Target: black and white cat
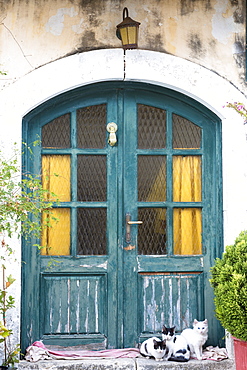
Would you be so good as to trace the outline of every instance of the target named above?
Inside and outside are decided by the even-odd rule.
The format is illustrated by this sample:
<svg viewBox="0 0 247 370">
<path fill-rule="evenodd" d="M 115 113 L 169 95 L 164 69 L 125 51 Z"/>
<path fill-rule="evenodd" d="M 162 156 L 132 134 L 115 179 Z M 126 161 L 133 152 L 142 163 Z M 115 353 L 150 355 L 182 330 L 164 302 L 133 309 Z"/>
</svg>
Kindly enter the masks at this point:
<svg viewBox="0 0 247 370">
<path fill-rule="evenodd" d="M 187 342 L 190 348 L 191 354 L 195 354 L 198 360 L 202 360 L 202 348 L 208 338 L 208 322 L 206 318 L 204 321 L 199 321 L 195 319 L 193 323 L 193 329 L 189 328 L 182 331 L 181 336 L 186 339 Z"/>
<path fill-rule="evenodd" d="M 152 357 L 157 361 L 162 361 L 164 356 L 166 352 L 166 341 L 164 340 L 160 340 L 159 338 L 155 337 L 151 337 L 143 342 L 141 345 L 140 349 L 140 353 L 144 356 L 148 358 L 152 358 Z"/>
<path fill-rule="evenodd" d="M 180 335 L 175 335 L 175 326 L 170 328 L 163 326 L 162 331 L 162 339 L 167 341 L 166 342 L 166 346 L 168 350 L 168 351 L 164 359 L 165 360 L 181 362 L 187 362 L 190 358 L 190 348 L 185 338 Z"/>
</svg>

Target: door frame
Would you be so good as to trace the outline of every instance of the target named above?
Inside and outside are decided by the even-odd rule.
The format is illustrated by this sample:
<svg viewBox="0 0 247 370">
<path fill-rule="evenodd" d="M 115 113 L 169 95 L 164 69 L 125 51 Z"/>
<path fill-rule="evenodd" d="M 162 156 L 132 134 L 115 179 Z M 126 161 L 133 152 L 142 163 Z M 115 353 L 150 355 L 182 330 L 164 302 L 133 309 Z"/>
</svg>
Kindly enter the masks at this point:
<svg viewBox="0 0 247 370">
<path fill-rule="evenodd" d="M 26 115 L 23 120 L 23 139 L 25 143 L 27 139 L 27 130 L 28 124 L 32 131 L 32 122 L 41 114 L 45 111 L 45 114 L 49 115 L 53 109 L 54 105 L 58 104 L 61 105 L 65 104 L 68 99 L 72 101 L 80 96 L 93 96 L 95 91 L 99 88 L 107 90 L 114 88 L 123 88 L 128 87 L 134 89 L 139 89 L 145 91 L 151 91 L 172 97 L 181 100 L 189 106 L 192 105 L 198 109 L 202 114 L 207 116 L 211 120 L 215 122 L 216 132 L 216 141 L 215 178 L 220 180 L 215 185 L 215 219 L 214 228 L 215 254 L 211 257 L 213 262 L 214 258 L 220 256 L 223 250 L 223 230 L 222 207 L 222 190 L 221 157 L 221 123 L 218 117 L 212 112 L 196 101 L 184 95 L 172 90 L 153 85 L 136 82 L 119 82 L 104 82 L 93 84 L 89 86 L 79 88 L 55 97 L 44 103 Z M 24 313 L 30 311 L 29 302 L 32 302 L 33 310 L 35 310 L 35 302 L 38 302 L 38 296 L 32 298 L 29 292 L 25 298 L 22 293 L 22 345 L 24 349 L 30 344 L 31 332 L 24 333 L 28 323 L 29 317 Z M 28 261 L 28 263 L 23 265 L 22 272 L 23 292 L 30 291 L 30 285 L 35 284 L 26 278 L 31 273 L 32 269 L 36 269 L 36 262 L 34 257 L 30 253 L 30 249 L 23 246 L 22 253 L 22 261 Z M 120 319 L 116 341 L 120 346 L 123 341 L 122 326 L 122 320 Z M 120 272 L 117 283 L 118 289 L 122 289 L 124 284 L 123 277 Z M 117 306 L 120 312 L 124 312 L 121 310 L 123 303 L 118 294 L 117 301 Z M 119 233 L 124 221 L 121 215 L 119 215 Z M 214 298 L 208 283 L 207 289 L 210 299 Z M 28 162 L 28 157 L 24 155 L 23 164 L 25 169 Z M 217 325 L 213 330 L 215 334 L 218 333 Z M 124 263 L 120 256 L 118 263 Z M 119 182 L 117 186 L 123 186 Z M 110 347 L 114 347 L 114 343 L 111 344 Z M 36 318 L 40 317 L 37 314 Z M 207 306 L 207 299 L 205 303 Z"/>
</svg>

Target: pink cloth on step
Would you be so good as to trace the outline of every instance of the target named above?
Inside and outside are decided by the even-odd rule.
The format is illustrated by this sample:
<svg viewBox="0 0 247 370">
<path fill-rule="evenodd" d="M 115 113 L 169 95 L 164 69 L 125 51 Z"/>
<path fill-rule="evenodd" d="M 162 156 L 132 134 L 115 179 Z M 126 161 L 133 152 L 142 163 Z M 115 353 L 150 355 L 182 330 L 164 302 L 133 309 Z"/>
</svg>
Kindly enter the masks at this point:
<svg viewBox="0 0 247 370">
<path fill-rule="evenodd" d="M 27 348 L 25 358 L 27 361 L 34 362 L 44 359 L 83 359 L 91 357 L 98 358 L 137 358 L 140 354 L 139 349 L 135 348 L 113 349 L 95 351 L 91 350 L 85 350 L 73 351 L 69 350 L 61 351 L 47 349 L 41 341 L 37 341 Z"/>
<path fill-rule="evenodd" d="M 140 356 L 139 349 L 135 348 L 116 349 L 100 350 L 96 351 L 90 350 L 73 350 L 75 351 L 67 350 L 62 351 L 60 350 L 51 350 L 45 347 L 45 345 L 41 341 L 37 341 L 27 348 L 26 353 L 25 360 L 32 362 L 36 362 L 40 360 L 65 359 L 75 359 L 102 358 L 136 358 Z M 208 346 L 203 352 L 203 360 L 221 361 L 228 358 L 227 352 L 225 348 L 223 348 Z"/>
</svg>

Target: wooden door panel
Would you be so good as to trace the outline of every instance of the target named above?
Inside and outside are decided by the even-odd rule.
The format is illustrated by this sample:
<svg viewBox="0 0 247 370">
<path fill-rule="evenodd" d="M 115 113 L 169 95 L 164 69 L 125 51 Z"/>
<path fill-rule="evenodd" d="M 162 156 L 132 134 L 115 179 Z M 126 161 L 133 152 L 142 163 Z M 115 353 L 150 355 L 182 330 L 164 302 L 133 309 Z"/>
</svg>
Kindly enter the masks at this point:
<svg viewBox="0 0 247 370">
<path fill-rule="evenodd" d="M 59 339 L 60 344 L 68 342 L 73 346 L 73 340 L 79 335 L 81 340 L 89 335 L 98 339 L 101 337 L 103 341 L 107 336 L 106 327 L 107 329 L 106 316 L 106 298 L 107 294 L 106 283 L 106 274 L 75 274 L 42 274 L 41 281 L 42 296 L 45 303 L 41 313 L 40 319 L 42 323 L 42 328 L 41 339 L 45 339 L 47 344 L 49 344 L 49 337 Z"/>
<path fill-rule="evenodd" d="M 180 332 L 185 328 L 190 326 L 193 319 L 204 315 L 203 302 L 203 274 L 199 273 L 140 273 L 138 286 L 140 306 L 139 304 L 140 338 L 152 336 L 154 332 L 161 332 L 163 325 L 170 326 L 176 325 L 176 331 Z"/>
</svg>

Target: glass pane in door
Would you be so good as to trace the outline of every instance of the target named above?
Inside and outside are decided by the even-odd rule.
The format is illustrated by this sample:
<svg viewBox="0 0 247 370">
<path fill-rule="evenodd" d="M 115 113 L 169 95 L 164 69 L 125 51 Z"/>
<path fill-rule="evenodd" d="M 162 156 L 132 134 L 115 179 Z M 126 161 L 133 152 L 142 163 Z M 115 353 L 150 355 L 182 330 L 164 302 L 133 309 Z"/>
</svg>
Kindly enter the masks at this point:
<svg viewBox="0 0 247 370">
<path fill-rule="evenodd" d="M 202 193 L 201 178 L 201 156 L 188 156 L 184 155 L 182 156 L 173 156 L 173 201 L 178 202 L 200 202 L 202 198 L 201 193 Z"/>
<path fill-rule="evenodd" d="M 41 251 L 41 255 L 51 255 L 55 256 L 70 255 L 70 228 L 71 230 L 70 221 L 70 209 L 64 208 L 54 208 L 49 214 L 43 213 L 42 218 L 42 226 L 43 224 L 41 243 L 42 248 Z M 49 227 L 44 226 L 49 224 Z"/>
<path fill-rule="evenodd" d="M 78 201 L 106 201 L 106 191 L 107 187 L 106 170 L 106 155 L 78 155 L 77 160 L 77 193 Z"/>
<path fill-rule="evenodd" d="M 77 255 L 106 255 L 107 253 L 106 223 L 107 213 L 106 208 L 79 208 L 77 211 Z"/>
<path fill-rule="evenodd" d="M 163 255 L 167 253 L 167 233 L 166 212 L 166 208 L 139 208 L 138 213 L 138 220 L 142 220 L 143 224 L 138 226 L 138 254 L 147 255 Z"/>
<path fill-rule="evenodd" d="M 138 104 L 138 149 L 160 149 L 166 147 L 166 111 L 162 109 L 156 107 L 144 105 L 142 104 Z"/>
<path fill-rule="evenodd" d="M 45 148 L 54 148 L 52 149 L 58 148 L 60 149 L 65 148 L 69 148 L 71 144 L 70 143 L 70 114 L 68 113 L 56 118 L 42 127 L 42 132 L 41 136 L 42 140 L 42 147 Z"/>
<path fill-rule="evenodd" d="M 70 177 L 71 169 L 70 171 L 71 160 L 70 155 L 42 155 L 42 185 L 44 189 L 49 191 L 49 199 L 46 199 L 49 201 L 58 199 L 60 203 L 61 202 L 67 202 L 71 200 L 71 188 Z M 53 193 L 55 194 L 52 200 L 51 198 Z"/>
<path fill-rule="evenodd" d="M 202 213 L 200 208 L 174 208 L 173 221 L 174 229 L 173 233 L 174 245 L 174 254 L 179 255 L 193 255 L 202 254 Z"/>
<path fill-rule="evenodd" d="M 172 115 L 173 123 L 173 148 L 176 149 L 196 149 L 201 148 L 201 144 L 202 132 L 201 128 L 185 118 L 181 116 L 174 114 Z"/>
<path fill-rule="evenodd" d="M 166 156 L 154 155 L 138 155 L 138 201 L 147 201 L 151 202 L 164 201 L 166 200 Z"/>
<path fill-rule="evenodd" d="M 105 126 L 106 124 L 106 104 L 97 105 L 89 106 L 77 110 L 77 144 L 78 148 L 104 148 L 106 144 Z"/>
</svg>

